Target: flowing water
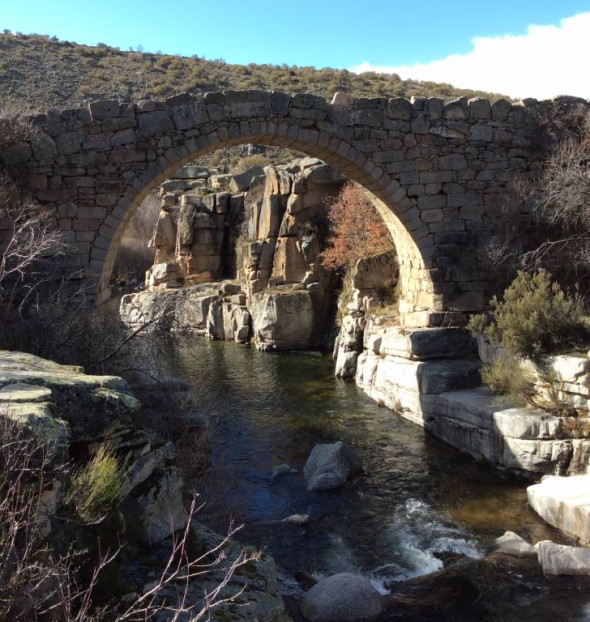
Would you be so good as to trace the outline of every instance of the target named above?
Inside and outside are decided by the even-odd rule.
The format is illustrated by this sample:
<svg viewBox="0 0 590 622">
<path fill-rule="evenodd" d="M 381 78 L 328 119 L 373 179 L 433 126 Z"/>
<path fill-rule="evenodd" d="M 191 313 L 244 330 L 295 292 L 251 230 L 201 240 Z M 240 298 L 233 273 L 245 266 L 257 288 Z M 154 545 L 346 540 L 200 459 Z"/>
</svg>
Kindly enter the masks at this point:
<svg viewBox="0 0 590 622">
<path fill-rule="evenodd" d="M 510 528 L 532 542 L 542 539 L 561 540 L 558 534 L 539 519 L 526 504 L 526 483 L 464 456 L 385 408 L 377 406 L 351 383 L 334 379 L 332 362 L 328 357 L 310 354 L 270 354 L 229 343 L 193 338 L 161 342 L 166 372 L 189 381 L 199 409 L 216 422 L 212 434 L 211 468 L 198 484 L 200 496 L 206 503 L 200 518 L 221 532 L 228 527 L 228 516 L 245 525 L 238 539 L 261 548 L 277 560 L 284 595 L 298 596 L 302 591 L 294 578 L 300 571 L 318 577 L 344 571 L 360 572 L 370 577 L 381 591 L 387 591 L 399 581 L 443 568 L 443 559 L 456 554 L 481 557 L 492 540 Z M 364 462 L 364 474 L 349 486 L 333 491 L 307 492 L 301 469 L 315 443 L 343 440 L 355 448 Z M 298 471 L 270 481 L 271 468 L 285 462 Z M 292 514 L 309 514 L 310 522 L 305 526 L 281 522 Z"/>
</svg>

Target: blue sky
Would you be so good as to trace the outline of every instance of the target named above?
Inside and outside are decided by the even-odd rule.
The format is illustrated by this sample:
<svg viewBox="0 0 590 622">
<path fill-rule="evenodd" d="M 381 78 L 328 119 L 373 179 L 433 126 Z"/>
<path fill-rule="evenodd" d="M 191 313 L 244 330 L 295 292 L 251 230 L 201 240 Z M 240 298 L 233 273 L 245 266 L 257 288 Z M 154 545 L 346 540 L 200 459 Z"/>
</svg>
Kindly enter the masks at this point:
<svg viewBox="0 0 590 622">
<path fill-rule="evenodd" d="M 472 0 L 315 0 L 286 1 L 282 0 L 201 0 L 178 0 L 166 3 L 161 0 L 103 0 L 99 2 L 63 0 L 0 0 L 0 28 L 27 33 L 36 32 L 88 44 L 102 42 L 125 49 L 141 47 L 148 51 L 221 58 L 233 63 L 266 63 L 323 66 L 394 71 L 417 67 L 423 72 L 428 65 L 453 55 L 469 56 L 477 46 L 477 40 L 485 49 L 487 41 L 506 41 L 526 56 L 531 25 L 552 26 L 571 47 L 571 30 L 562 33 L 562 20 L 584 13 L 590 14 L 590 0 L 496 0 L 492 2 L 479 2 Z M 590 55 L 590 21 L 584 43 L 581 55 L 587 59 Z M 547 48 L 544 42 L 537 40 L 535 50 Z M 577 33 L 587 25 L 577 21 Z M 510 72 L 508 57 L 505 70 Z M 545 32 L 545 37 L 557 33 Z"/>
</svg>

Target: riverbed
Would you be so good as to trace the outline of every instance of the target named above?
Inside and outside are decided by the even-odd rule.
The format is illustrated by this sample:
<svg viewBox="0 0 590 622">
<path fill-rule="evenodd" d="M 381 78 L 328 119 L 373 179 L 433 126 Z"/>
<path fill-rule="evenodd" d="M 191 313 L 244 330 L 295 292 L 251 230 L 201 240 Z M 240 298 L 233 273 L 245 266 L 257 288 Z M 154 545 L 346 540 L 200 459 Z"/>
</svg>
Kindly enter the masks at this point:
<svg viewBox="0 0 590 622">
<path fill-rule="evenodd" d="M 237 538 L 272 555 L 277 563 L 284 597 L 297 600 L 304 591 L 297 579 L 308 574 L 316 579 L 339 572 L 348 571 L 367 575 L 384 594 L 392 590 L 402 581 L 441 569 L 445 563 L 463 556 L 481 558 L 494 539 L 511 529 L 532 543 L 544 539 L 564 542 L 563 537 L 545 523 L 529 508 L 526 498 L 527 481 L 472 460 L 366 397 L 353 383 L 334 379 L 332 359 L 324 355 L 288 353 L 270 354 L 237 344 L 194 337 L 151 336 L 157 343 L 165 373 L 186 379 L 194 394 L 197 410 L 213 423 L 211 434 L 211 465 L 194 484 L 204 505 L 199 518 L 218 531 L 226 530 L 230 519 L 243 526 Z M 363 460 L 364 474 L 339 491 L 307 492 L 302 469 L 314 444 L 342 440 L 354 447 Z M 296 471 L 273 480 L 269 477 L 274 466 L 286 463 Z M 303 525 L 282 522 L 293 514 L 308 514 L 310 523 Z"/>
</svg>

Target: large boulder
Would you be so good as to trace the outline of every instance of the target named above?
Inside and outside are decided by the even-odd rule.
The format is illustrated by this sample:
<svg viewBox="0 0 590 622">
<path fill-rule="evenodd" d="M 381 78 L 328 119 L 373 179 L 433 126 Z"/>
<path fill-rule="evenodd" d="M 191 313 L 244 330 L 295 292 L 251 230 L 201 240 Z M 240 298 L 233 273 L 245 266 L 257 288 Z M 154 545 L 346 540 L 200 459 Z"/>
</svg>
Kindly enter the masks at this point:
<svg viewBox="0 0 590 622">
<path fill-rule="evenodd" d="M 10 401 L 9 416 L 45 440 L 54 440 L 60 445 L 66 440 L 64 421 L 68 424 L 70 442 L 93 442 L 109 436 L 112 431 L 128 423 L 131 415 L 140 405 L 131 393 L 129 386 L 122 378 L 114 376 L 97 376 L 84 374 L 81 367 L 59 364 L 30 354 L 0 350 L 0 388 L 4 388 L 4 400 L 11 400 L 11 394 L 22 401 L 14 403 Z M 50 390 L 52 404 L 56 407 L 57 416 L 53 416 L 53 409 L 39 400 L 49 399 L 47 392 L 31 390 L 30 386 L 43 387 Z M 27 393 L 35 400 L 32 404 L 25 402 Z"/>
<path fill-rule="evenodd" d="M 546 575 L 583 575 L 590 576 L 590 549 L 578 547 L 556 544 L 547 540 L 539 542 L 536 546 L 538 554 L 538 559 Z"/>
<path fill-rule="evenodd" d="M 286 290 L 273 289 L 255 293 L 252 297 L 250 308 L 254 335 L 257 347 L 262 350 L 303 350 L 311 347 L 314 333 L 314 314 L 312 298 L 308 290 Z"/>
<path fill-rule="evenodd" d="M 528 501 L 532 508 L 548 523 L 585 544 L 590 544 L 590 474 L 566 477 L 554 476 L 545 477 L 540 483 L 532 485 L 527 488 Z"/>
<path fill-rule="evenodd" d="M 301 613 L 307 622 L 366 622 L 376 619 L 384 610 L 384 599 L 374 587 L 369 580 L 364 577 L 347 573 L 340 573 L 327 578 L 320 581 L 307 592 L 302 600 L 300 607 Z"/>
<path fill-rule="evenodd" d="M 326 490 L 340 487 L 353 477 L 362 471 L 362 463 L 360 458 L 352 448 L 339 441 L 331 444 L 319 444 L 314 447 L 304 467 L 304 473 L 308 490 Z"/>
</svg>

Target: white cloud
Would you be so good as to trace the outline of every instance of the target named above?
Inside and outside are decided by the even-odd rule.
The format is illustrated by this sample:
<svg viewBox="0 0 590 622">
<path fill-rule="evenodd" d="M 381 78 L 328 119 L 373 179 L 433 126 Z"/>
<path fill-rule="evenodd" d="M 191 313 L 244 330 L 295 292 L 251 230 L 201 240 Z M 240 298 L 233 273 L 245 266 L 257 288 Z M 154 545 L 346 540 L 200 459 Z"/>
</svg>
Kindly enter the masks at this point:
<svg viewBox="0 0 590 622">
<path fill-rule="evenodd" d="M 375 66 L 365 61 L 351 70 L 358 73 L 369 71 L 399 74 L 402 79 L 425 80 L 450 83 L 459 88 L 468 88 L 503 93 L 513 97 L 545 99 L 560 94 L 574 95 L 590 99 L 590 71 L 588 65 L 590 58 L 590 11 L 560 20 L 560 25 L 529 26 L 525 35 L 507 35 L 496 37 L 476 37 L 472 39 L 473 48 L 469 53 L 450 55 L 445 58 L 427 63 L 403 66 Z"/>
</svg>

